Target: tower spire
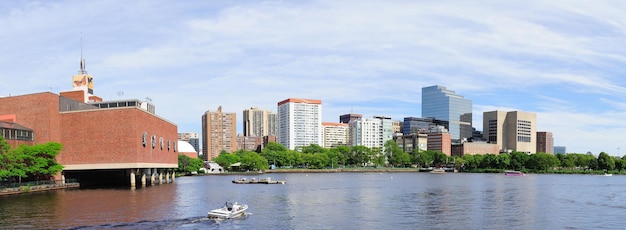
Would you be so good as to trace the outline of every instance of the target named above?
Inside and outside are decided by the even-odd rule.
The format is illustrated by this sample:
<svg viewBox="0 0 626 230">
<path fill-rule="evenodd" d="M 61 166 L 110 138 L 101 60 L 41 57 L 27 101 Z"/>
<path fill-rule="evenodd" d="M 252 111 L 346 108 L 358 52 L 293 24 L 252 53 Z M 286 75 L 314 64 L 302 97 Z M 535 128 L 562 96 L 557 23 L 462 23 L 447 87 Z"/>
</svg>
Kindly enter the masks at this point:
<svg viewBox="0 0 626 230">
<path fill-rule="evenodd" d="M 85 69 L 85 59 L 83 57 L 83 36 L 81 31 L 81 35 L 80 52 L 81 52 L 80 56 L 80 69 L 78 73 L 81 74 L 87 74 L 86 70 Z"/>
</svg>

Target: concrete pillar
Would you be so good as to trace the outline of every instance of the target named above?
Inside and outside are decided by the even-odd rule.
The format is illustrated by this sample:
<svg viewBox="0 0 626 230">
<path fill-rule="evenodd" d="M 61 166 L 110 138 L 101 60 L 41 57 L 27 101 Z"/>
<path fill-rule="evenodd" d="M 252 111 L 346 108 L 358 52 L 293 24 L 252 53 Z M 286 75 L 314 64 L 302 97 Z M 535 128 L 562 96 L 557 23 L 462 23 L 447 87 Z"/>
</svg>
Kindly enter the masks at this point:
<svg viewBox="0 0 626 230">
<path fill-rule="evenodd" d="M 160 169 L 158 175 L 160 185 L 161 184 L 163 184 L 163 170 Z"/>
<path fill-rule="evenodd" d="M 135 172 L 134 169 L 130 169 L 130 184 L 131 188 L 135 188 L 136 184 Z"/>
<path fill-rule="evenodd" d="M 61 177 L 61 181 L 62 185 L 65 185 L 65 181 L 66 181 L 64 174 L 62 174 Z"/>
<path fill-rule="evenodd" d="M 150 172 L 151 178 L 151 185 L 154 185 L 155 183 L 155 179 L 156 169 L 150 168 L 152 169 L 149 169 L 151 173 Z"/>
<path fill-rule="evenodd" d="M 175 180 L 175 173 L 176 172 L 172 171 L 172 177 L 171 175 L 172 181 L 173 184 Z"/>
<path fill-rule="evenodd" d="M 145 170 L 141 170 L 141 183 L 142 187 L 145 187 L 146 185 L 146 172 Z"/>
<path fill-rule="evenodd" d="M 168 170 L 166 173 L 166 180 L 165 178 L 167 184 L 168 182 L 169 184 L 170 178 L 170 173 Z"/>
</svg>

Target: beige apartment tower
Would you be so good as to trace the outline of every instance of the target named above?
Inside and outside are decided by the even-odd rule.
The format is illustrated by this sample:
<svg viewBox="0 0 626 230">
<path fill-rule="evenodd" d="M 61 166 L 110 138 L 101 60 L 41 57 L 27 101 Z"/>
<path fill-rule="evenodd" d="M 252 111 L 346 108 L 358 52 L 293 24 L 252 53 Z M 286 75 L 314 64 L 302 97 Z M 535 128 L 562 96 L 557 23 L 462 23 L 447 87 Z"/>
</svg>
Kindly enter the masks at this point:
<svg viewBox="0 0 626 230">
<path fill-rule="evenodd" d="M 202 153 L 203 151 L 202 159 L 206 161 L 210 161 L 218 156 L 223 151 L 231 153 L 237 150 L 236 123 L 236 113 L 223 113 L 220 105 L 217 111 L 207 111 L 202 117 Z"/>
<path fill-rule="evenodd" d="M 271 136 L 276 136 L 276 126 L 277 122 L 276 117 L 276 113 L 268 110 L 264 110 L 257 108 L 252 108 L 243 110 L 243 130 L 244 136 L 252 136 L 256 137 Z"/>
<path fill-rule="evenodd" d="M 518 111 L 504 112 L 506 111 L 491 111 L 483 113 L 483 137 L 490 143 L 494 143 L 498 145 L 501 152 L 508 152 L 515 151 L 529 153 L 536 153 L 536 114 L 528 112 Z"/>
</svg>

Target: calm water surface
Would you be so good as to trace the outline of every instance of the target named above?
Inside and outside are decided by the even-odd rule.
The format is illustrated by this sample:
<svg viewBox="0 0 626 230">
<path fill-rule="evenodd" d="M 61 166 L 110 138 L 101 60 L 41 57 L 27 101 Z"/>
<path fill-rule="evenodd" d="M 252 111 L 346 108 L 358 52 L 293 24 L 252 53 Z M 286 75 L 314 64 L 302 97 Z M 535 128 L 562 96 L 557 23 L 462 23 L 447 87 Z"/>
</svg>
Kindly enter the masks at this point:
<svg viewBox="0 0 626 230">
<path fill-rule="evenodd" d="M 177 178 L 175 183 L 136 189 L 87 189 L 69 190 L 0 197 L 0 229 L 361 229 L 597 229 L 623 229 L 626 225 L 626 176 L 609 177 L 586 175 L 528 175 L 524 177 L 506 177 L 500 174 L 484 174 L 372 173 L 305 173 L 299 174 L 266 174 L 275 179 L 284 179 L 288 181 L 286 185 L 264 185 L 260 184 L 242 185 L 230 183 L 234 176 L 202 176 Z M 206 219 L 206 213 L 211 209 L 220 207 L 227 200 L 249 204 L 249 214 L 241 219 L 218 221 Z"/>
</svg>

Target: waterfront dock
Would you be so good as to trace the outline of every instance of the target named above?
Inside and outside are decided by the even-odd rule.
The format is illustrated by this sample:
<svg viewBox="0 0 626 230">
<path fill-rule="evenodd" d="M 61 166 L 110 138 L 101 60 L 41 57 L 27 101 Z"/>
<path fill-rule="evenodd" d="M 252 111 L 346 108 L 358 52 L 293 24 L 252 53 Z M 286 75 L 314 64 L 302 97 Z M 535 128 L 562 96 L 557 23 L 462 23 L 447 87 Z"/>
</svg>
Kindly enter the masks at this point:
<svg viewBox="0 0 626 230">
<path fill-rule="evenodd" d="M 238 178 L 232 181 L 232 183 L 239 184 L 285 184 L 286 182 L 286 180 L 273 180 L 269 177 L 264 178 L 259 179 L 253 178 L 249 179 L 245 178 Z"/>
</svg>

